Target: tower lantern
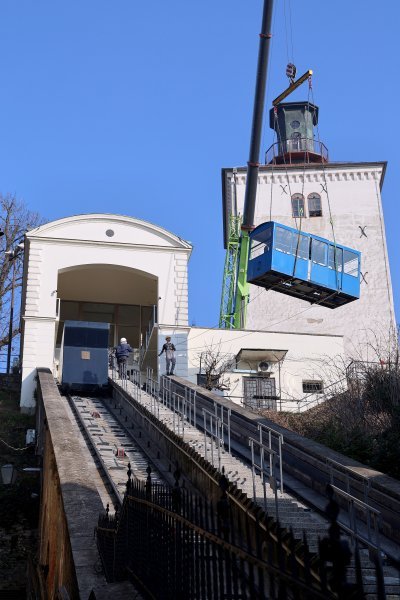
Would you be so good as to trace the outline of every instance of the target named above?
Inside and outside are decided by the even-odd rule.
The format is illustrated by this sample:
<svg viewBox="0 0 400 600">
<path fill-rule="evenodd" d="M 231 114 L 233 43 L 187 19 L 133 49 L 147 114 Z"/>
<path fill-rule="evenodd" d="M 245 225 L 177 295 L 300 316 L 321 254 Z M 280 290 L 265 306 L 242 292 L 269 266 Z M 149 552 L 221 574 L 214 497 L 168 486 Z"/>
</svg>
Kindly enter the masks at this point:
<svg viewBox="0 0 400 600">
<path fill-rule="evenodd" d="M 315 163 L 328 162 L 328 153 L 325 145 L 318 141 L 314 137 L 314 127 L 318 122 L 318 114 L 319 110 L 317 106 L 311 103 L 305 101 L 295 102 L 280 103 L 270 110 L 270 127 L 276 131 L 277 137 L 277 142 L 271 146 L 267 152 L 266 159 L 266 163 L 271 163 L 280 164 L 285 163 L 289 164 L 308 163 Z"/>
</svg>

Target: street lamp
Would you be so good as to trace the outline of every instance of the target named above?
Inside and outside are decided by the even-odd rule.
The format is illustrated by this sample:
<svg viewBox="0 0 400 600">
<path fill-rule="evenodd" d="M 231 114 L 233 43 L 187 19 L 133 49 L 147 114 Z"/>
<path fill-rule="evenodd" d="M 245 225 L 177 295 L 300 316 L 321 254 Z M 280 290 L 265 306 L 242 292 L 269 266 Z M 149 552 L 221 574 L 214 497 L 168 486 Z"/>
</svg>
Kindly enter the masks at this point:
<svg viewBox="0 0 400 600">
<path fill-rule="evenodd" d="M 6 464 L 1 467 L 1 473 L 2 481 L 4 485 L 9 485 L 15 482 L 17 475 L 17 469 L 11 464 Z"/>
<path fill-rule="evenodd" d="M 19 471 L 20 472 L 30 474 L 40 474 L 43 468 L 39 467 L 28 467 L 18 468 L 11 464 L 6 464 L 1 467 L 1 477 L 3 485 L 8 485 L 13 484 L 16 480 Z"/>
</svg>

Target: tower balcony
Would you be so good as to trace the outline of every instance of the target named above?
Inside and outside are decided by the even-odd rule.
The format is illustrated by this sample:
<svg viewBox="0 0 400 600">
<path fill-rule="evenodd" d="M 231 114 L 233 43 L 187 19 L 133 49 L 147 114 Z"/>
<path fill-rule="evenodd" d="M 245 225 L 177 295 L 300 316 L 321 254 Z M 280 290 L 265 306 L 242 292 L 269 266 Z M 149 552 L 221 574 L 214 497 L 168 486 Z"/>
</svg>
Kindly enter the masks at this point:
<svg viewBox="0 0 400 600">
<path fill-rule="evenodd" d="M 312 138 L 292 137 L 292 138 L 276 142 L 266 151 L 265 158 L 265 164 L 293 164 L 326 163 L 329 161 L 328 150 L 324 144 Z"/>
</svg>

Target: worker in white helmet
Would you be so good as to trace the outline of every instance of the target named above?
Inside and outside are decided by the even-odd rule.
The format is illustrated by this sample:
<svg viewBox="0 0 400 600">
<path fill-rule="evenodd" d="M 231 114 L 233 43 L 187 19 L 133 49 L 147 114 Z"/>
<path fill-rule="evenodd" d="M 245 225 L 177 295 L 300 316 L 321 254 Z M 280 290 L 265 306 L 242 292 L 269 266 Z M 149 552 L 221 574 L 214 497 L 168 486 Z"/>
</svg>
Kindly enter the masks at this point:
<svg viewBox="0 0 400 600">
<path fill-rule="evenodd" d="M 126 376 L 126 365 L 129 355 L 133 350 L 131 346 L 128 343 L 126 338 L 122 337 L 120 340 L 120 344 L 115 348 L 115 353 L 118 365 L 119 377 L 124 379 Z"/>
</svg>

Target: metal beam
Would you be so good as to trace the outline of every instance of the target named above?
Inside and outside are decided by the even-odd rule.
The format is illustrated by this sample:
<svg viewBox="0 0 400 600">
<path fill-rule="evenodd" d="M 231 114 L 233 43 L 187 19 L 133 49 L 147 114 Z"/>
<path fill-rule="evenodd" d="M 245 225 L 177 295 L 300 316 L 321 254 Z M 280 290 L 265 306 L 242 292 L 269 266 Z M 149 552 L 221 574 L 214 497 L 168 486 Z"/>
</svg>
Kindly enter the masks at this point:
<svg viewBox="0 0 400 600">
<path fill-rule="evenodd" d="M 271 105 L 276 106 L 296 89 L 306 80 L 311 76 L 312 76 L 313 72 L 312 70 L 308 70 L 307 72 L 302 75 L 299 79 L 295 81 L 279 96 L 275 99 L 273 101 Z"/>
</svg>

